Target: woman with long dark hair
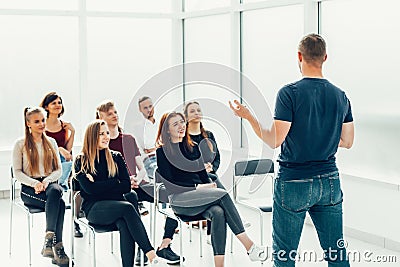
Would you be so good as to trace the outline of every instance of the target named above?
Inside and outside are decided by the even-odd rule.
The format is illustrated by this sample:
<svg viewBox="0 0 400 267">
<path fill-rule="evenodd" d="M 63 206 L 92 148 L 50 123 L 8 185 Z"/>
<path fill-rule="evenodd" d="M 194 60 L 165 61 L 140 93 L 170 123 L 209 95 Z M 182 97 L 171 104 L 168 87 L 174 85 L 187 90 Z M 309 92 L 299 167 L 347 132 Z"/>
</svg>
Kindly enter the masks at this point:
<svg viewBox="0 0 400 267">
<path fill-rule="evenodd" d="M 72 169 L 72 161 L 73 163 L 72 151 L 75 134 L 75 130 L 72 124 L 60 119 L 66 110 L 61 97 L 57 92 L 49 92 L 43 99 L 39 105 L 47 112 L 46 126 L 46 130 L 45 132 L 47 136 L 54 138 L 57 143 L 61 161 L 62 174 L 58 182 L 65 191 L 69 189 L 68 182 Z M 83 237 L 83 235 L 78 224 L 76 222 L 74 236 L 77 237 Z M 80 207 L 81 199 L 79 195 L 76 200 L 77 203 L 75 213 L 80 214 Z"/>
<path fill-rule="evenodd" d="M 65 203 L 62 197 L 63 190 L 57 182 L 61 174 L 61 163 L 57 145 L 54 139 L 48 137 L 44 134 L 46 125 L 44 111 L 41 107 L 36 108 L 25 108 L 24 112 L 25 128 L 25 137 L 17 140 L 14 147 L 13 154 L 13 169 L 16 179 L 21 182 L 21 200 L 27 205 L 41 208 L 45 210 L 46 218 L 46 230 L 44 246 L 41 252 L 43 256 L 53 258 L 52 262 L 60 266 L 65 267 L 69 265 L 69 257 L 65 254 L 62 239 L 65 209 Z"/>
<path fill-rule="evenodd" d="M 205 165 L 205 169 L 207 173 L 216 174 L 217 171 L 220 165 L 220 155 L 219 151 L 214 135 L 211 131 L 205 129 L 202 122 L 203 116 L 202 110 L 200 105 L 198 101 L 187 102 L 184 108 L 184 114 L 186 118 L 187 122 L 187 130 L 192 141 L 196 142 L 200 148 Z"/>
<path fill-rule="evenodd" d="M 41 102 L 40 106 L 45 110 L 47 114 L 46 125 L 46 135 L 55 139 L 57 143 L 59 151 L 62 164 L 62 175 L 58 181 L 65 191 L 68 189 L 68 179 L 70 175 L 72 168 L 72 149 L 74 140 L 75 130 L 73 126 L 70 122 L 63 121 L 60 117 L 64 114 L 65 108 L 61 97 L 55 92 L 50 92 L 45 96 Z"/>
<path fill-rule="evenodd" d="M 200 215 L 208 220 L 212 221 L 211 238 L 214 254 L 214 262 L 216 267 L 220 267 L 224 266 L 224 259 L 227 227 L 227 224 L 245 248 L 249 256 L 251 261 L 265 261 L 267 257 L 266 252 L 261 248 L 255 245 L 253 241 L 247 236 L 239 214 L 232 200 L 227 192 L 223 189 L 217 188 L 216 183 L 212 182 L 207 174 L 198 146 L 192 142 L 186 128 L 186 122 L 183 113 L 171 112 L 163 115 L 160 122 L 157 138 L 157 159 L 158 171 L 162 178 L 169 194 L 171 207 L 177 215 L 195 216 Z"/>
</svg>

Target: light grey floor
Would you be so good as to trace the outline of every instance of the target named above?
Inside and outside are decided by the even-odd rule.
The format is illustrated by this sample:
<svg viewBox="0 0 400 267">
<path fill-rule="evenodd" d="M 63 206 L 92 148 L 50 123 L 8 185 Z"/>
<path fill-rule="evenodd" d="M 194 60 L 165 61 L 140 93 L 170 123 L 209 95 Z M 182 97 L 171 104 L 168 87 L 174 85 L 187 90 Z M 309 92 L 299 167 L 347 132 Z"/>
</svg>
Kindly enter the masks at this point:
<svg viewBox="0 0 400 267">
<path fill-rule="evenodd" d="M 9 226 L 9 199 L 1 199 L 0 204 L 0 216 L 1 220 L 0 237 L 0 252 L 1 266 L 28 266 L 27 223 L 23 212 L 15 208 L 14 217 L 14 224 L 12 254 L 8 254 Z M 354 257 L 351 266 L 368 267 L 385 266 L 389 267 L 400 266 L 400 253 L 381 248 L 352 238 L 347 238 L 348 249 L 356 254 L 360 253 L 361 259 Z M 185 266 L 196 267 L 213 266 L 212 247 L 204 242 L 203 247 L 203 257 L 199 257 L 199 230 L 193 230 L 193 242 L 189 242 L 189 230 L 185 224 L 183 234 L 184 257 L 186 257 Z M 97 267 L 121 266 L 119 252 L 118 233 L 114 239 L 115 254 L 110 254 L 110 234 L 97 234 Z M 48 258 L 43 258 L 40 253 L 44 234 L 44 216 L 41 214 L 34 217 L 32 232 L 32 267 L 39 267 L 54 266 Z M 317 255 L 317 261 L 313 260 L 300 261 L 297 265 L 302 267 L 309 266 L 316 267 L 327 266 L 326 262 L 320 261 L 322 254 L 314 228 L 309 225 L 305 225 L 302 236 L 300 250 L 306 253 L 313 250 Z M 227 245 L 225 265 L 234 267 L 253 266 L 273 266 L 270 258 L 263 265 L 251 262 L 239 242 L 235 240 L 233 254 Z M 87 233 L 84 238 L 75 240 L 76 254 L 75 266 L 91 267 L 90 246 L 88 242 Z M 246 232 L 259 244 L 260 237 L 256 212 L 244 208 L 239 208 L 242 217 L 253 224 Z M 71 214 L 69 209 L 66 213 L 66 220 L 64 232 L 64 240 L 67 253 L 70 256 L 70 228 L 69 219 Z M 271 245 L 271 229 L 270 225 L 271 219 L 270 215 L 265 215 L 266 226 L 265 233 L 266 244 Z M 158 215 L 158 227 L 156 246 L 158 246 L 161 239 L 164 220 L 162 216 Z M 177 252 L 179 251 L 179 236 L 176 234 L 172 248 Z M 142 218 L 147 228 L 149 224 L 149 215 Z M 381 262 L 384 260 L 392 262 Z"/>
</svg>

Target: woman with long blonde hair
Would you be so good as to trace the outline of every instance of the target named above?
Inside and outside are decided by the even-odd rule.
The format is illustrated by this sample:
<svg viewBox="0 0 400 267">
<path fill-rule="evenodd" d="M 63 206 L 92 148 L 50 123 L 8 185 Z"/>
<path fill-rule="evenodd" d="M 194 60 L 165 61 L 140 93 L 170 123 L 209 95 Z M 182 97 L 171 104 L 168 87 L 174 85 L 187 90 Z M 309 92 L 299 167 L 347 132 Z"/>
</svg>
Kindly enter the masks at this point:
<svg viewBox="0 0 400 267">
<path fill-rule="evenodd" d="M 125 200 L 124 195 L 131 191 L 131 185 L 129 173 L 122 155 L 118 152 L 109 149 L 110 133 L 106 122 L 102 120 L 96 120 L 88 125 L 85 133 L 82 151 L 77 157 L 74 164 L 75 176 L 80 185 L 81 195 L 83 200 L 82 204 L 82 208 L 89 222 L 99 225 L 104 225 L 115 224 L 119 230 L 120 234 L 120 243 L 122 263 L 122 267 L 132 267 L 134 263 L 135 242 L 138 244 L 150 261 L 153 266 L 163 266 L 161 261 L 158 258 L 148 238 L 146 230 L 137 211 L 131 203 Z"/>
<path fill-rule="evenodd" d="M 21 199 L 27 205 L 41 208 L 45 210 L 46 218 L 46 230 L 44 246 L 41 253 L 45 257 L 53 258 L 52 262 L 60 266 L 64 267 L 69 265 L 69 257 L 65 254 L 62 241 L 62 237 L 65 209 L 65 203 L 62 197 L 63 190 L 57 181 L 61 175 L 61 164 L 57 144 L 54 139 L 50 138 L 45 135 L 45 117 L 43 108 L 25 108 L 24 112 L 25 124 L 25 137 L 17 140 L 14 147 L 13 154 L 13 169 L 16 179 L 21 182 Z"/>
</svg>

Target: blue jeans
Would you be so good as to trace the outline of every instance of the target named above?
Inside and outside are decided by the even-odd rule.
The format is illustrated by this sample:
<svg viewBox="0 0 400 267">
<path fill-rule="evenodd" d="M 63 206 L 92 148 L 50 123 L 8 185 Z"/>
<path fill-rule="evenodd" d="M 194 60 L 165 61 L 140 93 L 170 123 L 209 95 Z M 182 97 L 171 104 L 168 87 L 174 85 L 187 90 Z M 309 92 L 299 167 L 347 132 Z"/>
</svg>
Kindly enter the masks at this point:
<svg viewBox="0 0 400 267">
<path fill-rule="evenodd" d="M 324 255 L 317 254 L 318 258 L 324 257 L 330 267 L 345 267 L 350 266 L 346 254 L 346 247 L 343 238 L 342 203 L 343 199 L 338 172 L 336 171 L 299 180 L 285 180 L 278 176 L 275 181 L 274 190 L 273 217 L 272 221 L 273 227 L 273 258 L 275 267 L 290 266 L 295 266 L 295 262 L 300 238 L 306 214 L 308 212 L 314 224 L 318 234 L 320 245 L 324 251 Z M 302 255 L 299 255 L 302 261 Z"/>
<path fill-rule="evenodd" d="M 155 171 L 157 168 L 157 161 L 155 156 L 150 156 L 152 157 L 146 157 L 143 161 L 144 166 L 148 177 L 153 178 L 155 177 Z"/>
<path fill-rule="evenodd" d="M 64 157 L 60 154 L 62 169 L 62 174 L 58 181 L 58 184 L 65 190 L 63 191 L 67 191 L 69 187 L 68 184 L 68 179 L 70 175 L 72 168 L 73 161 L 66 161 Z"/>
</svg>

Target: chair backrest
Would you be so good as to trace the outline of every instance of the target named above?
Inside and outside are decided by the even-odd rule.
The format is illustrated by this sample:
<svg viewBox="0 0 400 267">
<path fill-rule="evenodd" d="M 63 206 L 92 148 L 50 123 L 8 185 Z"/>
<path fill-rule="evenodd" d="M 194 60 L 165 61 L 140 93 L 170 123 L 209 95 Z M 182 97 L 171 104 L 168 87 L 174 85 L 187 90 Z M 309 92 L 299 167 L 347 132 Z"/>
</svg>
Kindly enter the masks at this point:
<svg viewBox="0 0 400 267">
<path fill-rule="evenodd" d="M 266 180 L 265 178 L 269 176 L 273 177 L 274 171 L 274 162 L 270 159 L 253 159 L 251 160 L 247 160 L 237 161 L 234 166 L 234 175 L 233 173 L 234 179 L 234 195 L 237 194 L 236 187 L 240 180 L 236 180 L 235 177 L 246 178 L 244 177 L 252 178 L 251 182 L 247 190 L 249 194 L 253 194 L 257 192 L 263 185 Z M 271 191 L 273 191 L 273 187 L 271 187 Z"/>
<path fill-rule="evenodd" d="M 11 184 L 10 193 L 10 200 L 13 201 L 14 201 L 16 196 L 15 195 L 16 188 L 15 190 L 16 179 L 14 178 L 13 167 L 12 165 L 10 168 L 10 175 L 11 181 L 10 179 Z"/>
<path fill-rule="evenodd" d="M 235 164 L 234 175 L 237 176 L 243 176 L 259 174 L 265 174 L 274 173 L 274 164 L 272 160 L 270 159 L 255 159 L 253 160 L 249 160 L 237 161 Z"/>
<path fill-rule="evenodd" d="M 168 194 L 169 195 L 175 193 L 181 193 L 187 191 L 184 187 L 177 185 L 171 182 L 166 179 L 159 173 L 158 169 L 156 169 L 155 174 L 155 182 L 160 183 L 162 183 L 165 187 Z"/>
</svg>

